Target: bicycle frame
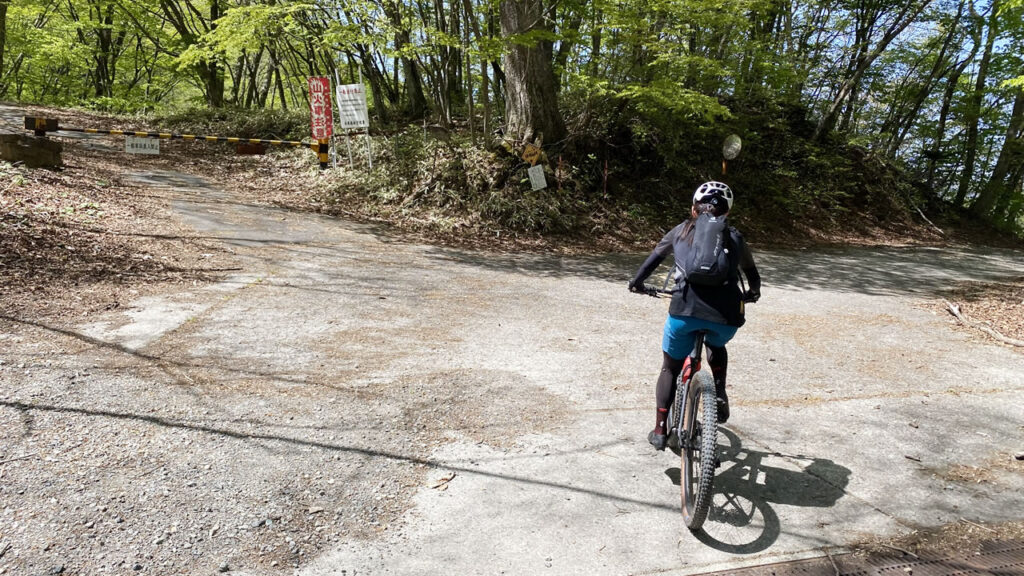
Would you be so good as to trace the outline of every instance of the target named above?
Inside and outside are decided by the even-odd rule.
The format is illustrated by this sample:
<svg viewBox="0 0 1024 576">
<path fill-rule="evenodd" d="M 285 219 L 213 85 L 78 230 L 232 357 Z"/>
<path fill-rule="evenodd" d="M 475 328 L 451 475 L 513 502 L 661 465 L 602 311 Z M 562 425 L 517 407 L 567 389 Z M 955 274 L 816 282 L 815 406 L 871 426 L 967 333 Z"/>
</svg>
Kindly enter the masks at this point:
<svg viewBox="0 0 1024 576">
<path fill-rule="evenodd" d="M 706 331 L 702 330 L 696 332 L 694 348 L 684 361 L 684 365 L 677 382 L 671 422 L 670 435 L 675 435 L 677 447 L 681 449 L 686 447 L 678 440 L 681 438 L 688 438 L 689 434 L 680 434 L 681 431 L 688 430 L 689 422 L 686 422 L 687 408 L 686 400 L 689 396 L 689 387 L 694 375 L 701 370 L 702 355 Z"/>
</svg>

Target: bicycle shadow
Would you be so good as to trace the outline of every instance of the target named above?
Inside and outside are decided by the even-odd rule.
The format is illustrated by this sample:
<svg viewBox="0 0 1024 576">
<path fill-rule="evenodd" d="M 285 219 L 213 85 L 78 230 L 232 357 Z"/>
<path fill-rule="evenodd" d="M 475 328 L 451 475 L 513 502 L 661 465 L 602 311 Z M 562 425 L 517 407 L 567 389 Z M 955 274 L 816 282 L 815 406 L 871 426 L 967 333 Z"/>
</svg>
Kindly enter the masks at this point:
<svg viewBox="0 0 1024 576">
<path fill-rule="evenodd" d="M 770 504 L 807 507 L 831 507 L 843 496 L 852 471 L 827 459 L 745 449 L 738 436 L 730 430 L 720 427 L 719 456 L 722 464 L 715 476 L 712 493 L 713 497 L 707 520 L 695 537 L 710 548 L 733 554 L 753 554 L 767 549 L 777 540 L 781 532 L 780 519 Z M 680 482 L 680 468 L 671 468 L 665 472 L 677 487 Z M 793 467 L 788 468 L 767 464 L 765 460 L 780 459 Z"/>
</svg>

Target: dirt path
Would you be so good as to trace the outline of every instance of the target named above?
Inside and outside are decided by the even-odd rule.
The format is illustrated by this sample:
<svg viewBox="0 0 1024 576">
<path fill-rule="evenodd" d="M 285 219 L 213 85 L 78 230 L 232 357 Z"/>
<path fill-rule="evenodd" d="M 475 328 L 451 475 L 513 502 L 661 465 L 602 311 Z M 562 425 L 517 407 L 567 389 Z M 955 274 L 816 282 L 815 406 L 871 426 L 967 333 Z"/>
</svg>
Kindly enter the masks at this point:
<svg viewBox="0 0 1024 576">
<path fill-rule="evenodd" d="M 216 284 L 145 299 L 83 323 L 43 324 L 28 318 L 0 322 L 0 551 L 0 572 L 36 574 L 64 565 L 65 573 L 205 574 L 224 568 L 243 574 L 511 573 L 596 574 L 690 573 L 810 555 L 876 535 L 893 535 L 966 518 L 980 523 L 1022 519 L 1024 471 L 1014 459 L 1024 431 L 1024 355 L 953 331 L 945 318 L 913 306 L 916 299 L 957 279 L 1024 275 L 1021 253 L 926 249 L 885 249 L 757 254 L 767 288 L 730 349 L 733 416 L 725 433 L 730 449 L 716 481 L 717 505 L 705 533 L 695 537 L 682 527 L 678 512 L 678 460 L 646 445 L 665 303 L 627 293 L 624 283 L 642 255 L 577 258 L 488 254 L 401 243 L 378 228 L 257 206 L 210 188 L 200 177 L 148 171 L 133 178 L 167 196 L 176 215 L 200 237 L 220 240 L 235 254 L 243 269 Z"/>
</svg>

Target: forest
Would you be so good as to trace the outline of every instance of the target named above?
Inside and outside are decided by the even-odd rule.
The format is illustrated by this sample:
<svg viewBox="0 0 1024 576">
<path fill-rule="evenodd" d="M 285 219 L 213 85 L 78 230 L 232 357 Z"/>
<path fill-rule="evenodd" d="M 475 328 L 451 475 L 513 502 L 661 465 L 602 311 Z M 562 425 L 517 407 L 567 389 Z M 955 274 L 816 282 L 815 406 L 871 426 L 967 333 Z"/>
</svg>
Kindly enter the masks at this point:
<svg viewBox="0 0 1024 576">
<path fill-rule="evenodd" d="M 732 132 L 744 137 L 744 152 L 726 176 L 749 210 L 775 222 L 806 215 L 838 221 L 853 213 L 882 219 L 895 210 L 947 215 L 975 225 L 1021 233 L 1024 199 L 1024 0 L 359 0 L 13 0 L 0 3 L 0 100 L 83 108 L 168 122 L 176 118 L 245 118 L 256 132 L 301 136 L 308 127 L 307 76 L 325 76 L 342 83 L 364 82 L 371 100 L 372 133 L 391 134 L 389 177 L 408 192 L 411 180 L 437 193 L 436 203 L 467 203 L 474 194 L 482 198 L 476 208 L 521 229 L 572 230 L 602 205 L 652 221 L 677 203 L 671 192 L 720 175 L 721 141 Z M 513 169 L 502 179 L 474 177 L 467 158 L 425 162 L 424 147 L 400 136 L 429 126 L 454 133 L 466 147 L 486 147 L 496 133 L 515 145 L 541 144 L 558 187 L 533 200 L 538 213 L 524 218 L 493 202 L 494 190 L 527 191 Z"/>
</svg>

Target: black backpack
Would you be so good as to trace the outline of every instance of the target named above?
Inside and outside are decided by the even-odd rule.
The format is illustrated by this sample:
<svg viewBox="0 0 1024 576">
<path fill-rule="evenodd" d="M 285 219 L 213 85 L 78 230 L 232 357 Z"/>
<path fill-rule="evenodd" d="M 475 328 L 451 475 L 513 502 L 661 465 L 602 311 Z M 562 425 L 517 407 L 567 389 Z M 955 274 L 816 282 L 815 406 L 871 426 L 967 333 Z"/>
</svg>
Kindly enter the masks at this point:
<svg viewBox="0 0 1024 576">
<path fill-rule="evenodd" d="M 716 217 L 709 213 L 705 213 L 698 216 L 693 226 L 692 243 L 684 261 L 677 264 L 683 276 L 679 279 L 695 285 L 710 286 L 722 286 L 728 282 L 730 274 L 730 240 L 729 227 L 725 216 Z"/>
</svg>

